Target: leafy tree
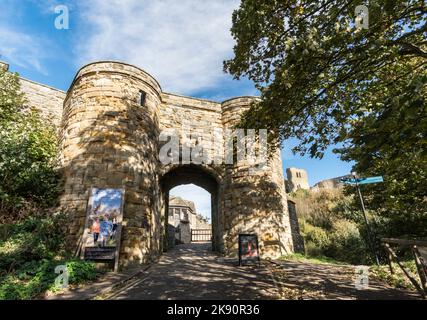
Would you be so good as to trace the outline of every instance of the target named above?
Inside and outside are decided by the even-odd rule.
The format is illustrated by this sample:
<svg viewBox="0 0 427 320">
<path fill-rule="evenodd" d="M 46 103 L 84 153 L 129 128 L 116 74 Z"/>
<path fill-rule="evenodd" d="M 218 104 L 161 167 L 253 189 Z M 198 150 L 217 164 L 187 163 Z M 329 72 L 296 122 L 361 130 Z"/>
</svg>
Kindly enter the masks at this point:
<svg viewBox="0 0 427 320">
<path fill-rule="evenodd" d="M 355 169 L 360 175 L 381 174 L 385 176 L 386 184 L 365 187 L 370 207 L 380 210 L 381 220 L 387 232 L 397 235 L 409 234 L 427 237 L 427 196 L 425 191 L 427 114 L 426 110 L 427 50 L 426 6 L 423 0 L 396 1 L 392 0 L 372 0 L 367 4 L 369 11 L 369 24 L 367 29 L 355 27 L 355 7 L 365 2 L 344 0 L 271 1 L 263 0 L 242 0 L 240 8 L 233 13 L 233 25 L 231 31 L 236 41 L 234 49 L 235 57 L 224 63 L 224 68 L 236 78 L 247 77 L 254 81 L 261 94 L 261 102 L 255 105 L 244 115 L 241 126 L 251 128 L 268 128 L 274 133 L 271 137 L 272 142 L 278 143 L 290 137 L 298 138 L 300 143 L 293 151 L 321 158 L 326 148 L 332 144 L 341 145 L 337 151 L 344 160 L 356 161 Z"/>
<path fill-rule="evenodd" d="M 54 127 L 40 118 L 39 114 L 34 110 L 23 110 L 24 100 L 20 88 L 18 75 L 0 69 L 0 210 L 6 216 L 17 210 L 25 203 L 30 202 L 43 207 L 51 206 L 56 200 L 58 189 L 58 176 L 55 170 L 57 147 L 56 133 Z"/>
<path fill-rule="evenodd" d="M 386 92 L 390 98 L 397 95 L 389 86 L 409 72 L 414 76 L 425 74 L 427 52 L 425 36 L 427 32 L 424 1 L 416 0 L 404 2 L 389 0 L 373 0 L 369 2 L 369 29 L 359 29 L 354 26 L 355 8 L 362 1 L 292 1 L 242 0 L 240 8 L 233 13 L 233 26 L 231 30 L 236 42 L 234 49 L 235 57 L 224 64 L 225 69 L 237 78 L 245 76 L 254 81 L 262 94 L 262 102 L 253 108 L 244 119 L 244 124 L 252 128 L 269 128 L 275 130 L 278 138 L 285 139 L 293 135 L 303 141 L 295 151 L 308 152 L 313 156 L 320 157 L 328 145 L 345 139 L 354 122 L 364 113 L 375 113 L 385 102 L 377 98 L 379 93 Z"/>
<path fill-rule="evenodd" d="M 19 78 L 17 74 L 7 72 L 4 68 L 0 68 L 0 124 L 3 126 L 9 122 L 17 119 L 15 118 L 19 115 L 18 111 L 23 104 L 23 94 L 19 92 L 20 87 Z"/>
</svg>

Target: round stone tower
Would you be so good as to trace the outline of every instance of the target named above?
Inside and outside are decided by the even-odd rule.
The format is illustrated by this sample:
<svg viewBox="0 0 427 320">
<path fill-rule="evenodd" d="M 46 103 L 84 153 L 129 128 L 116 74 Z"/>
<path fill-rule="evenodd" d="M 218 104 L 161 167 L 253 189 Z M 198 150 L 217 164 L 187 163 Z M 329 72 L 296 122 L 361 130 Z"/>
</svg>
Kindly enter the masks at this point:
<svg viewBox="0 0 427 320">
<path fill-rule="evenodd" d="M 64 195 L 61 199 L 61 204 L 67 211 L 70 218 L 69 229 L 70 244 L 77 244 L 79 236 L 83 233 L 89 194 L 92 187 L 103 188 L 124 188 L 125 194 L 120 260 L 123 266 L 133 262 L 142 263 L 161 251 L 159 238 L 161 229 L 158 198 L 159 189 L 157 173 L 158 157 L 159 111 L 161 100 L 161 88 L 155 79 L 141 69 L 122 63 L 106 61 L 89 64 L 80 69 L 68 91 L 64 104 L 61 129 L 61 159 L 64 172 Z"/>
<path fill-rule="evenodd" d="M 226 165 L 225 182 L 223 188 L 223 196 L 222 207 L 223 216 L 225 253 L 231 255 L 237 252 L 237 239 L 239 233 L 254 233 L 258 235 L 261 253 L 264 258 L 268 257 L 275 258 L 281 255 L 293 252 L 292 240 L 282 166 L 279 149 L 267 161 L 264 167 L 255 171 L 252 164 L 245 160 L 238 161 L 234 159 L 233 164 Z M 222 102 L 222 121 L 224 129 L 224 140 L 227 145 L 227 129 L 232 129 L 239 121 L 243 112 L 249 109 L 252 103 L 256 103 L 257 97 L 238 97 Z"/>
</svg>

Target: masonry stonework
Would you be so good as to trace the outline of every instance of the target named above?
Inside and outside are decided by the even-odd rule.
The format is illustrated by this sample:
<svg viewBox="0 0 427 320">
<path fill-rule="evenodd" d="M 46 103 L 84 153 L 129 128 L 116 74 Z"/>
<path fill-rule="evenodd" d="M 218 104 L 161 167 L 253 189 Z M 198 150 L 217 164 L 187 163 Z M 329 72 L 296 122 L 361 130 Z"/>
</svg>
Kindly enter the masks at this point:
<svg viewBox="0 0 427 320">
<path fill-rule="evenodd" d="M 299 189 L 309 190 L 310 188 L 308 180 L 308 176 L 307 172 L 303 169 L 292 167 L 286 169 L 287 177 L 287 182 L 286 180 L 288 191 L 289 192 L 293 192 L 298 190 Z"/>
<path fill-rule="evenodd" d="M 25 93 L 26 100 L 25 105 L 26 108 L 34 108 L 40 111 L 40 112 L 44 118 L 52 122 L 55 126 L 59 127 L 61 120 L 63 103 L 66 95 L 66 93 L 60 90 L 44 85 L 39 84 L 27 79 L 20 78 L 21 91 Z"/>
<path fill-rule="evenodd" d="M 237 238 L 239 233 L 258 233 L 262 257 L 276 257 L 293 252 L 293 245 L 280 154 L 278 150 L 268 161 L 266 169 L 255 173 L 250 172 L 250 164 L 244 161 L 233 164 L 195 164 L 185 163 L 164 165 L 159 160 L 159 150 L 165 142 L 159 140 L 159 133 L 165 129 L 174 130 L 185 139 L 188 126 L 206 139 L 212 139 L 213 134 L 219 135 L 221 147 L 225 145 L 225 130 L 238 124 L 242 112 L 248 109 L 257 98 L 251 97 L 240 97 L 228 100 L 222 103 L 164 93 L 156 80 L 142 69 L 123 63 L 106 61 L 89 64 L 79 70 L 64 98 L 60 129 L 61 159 L 64 181 L 64 192 L 61 198 L 61 206 L 70 216 L 69 241 L 71 245 L 77 244 L 83 231 L 89 194 L 91 187 L 125 188 L 124 216 L 120 256 L 120 262 L 123 267 L 133 263 L 145 263 L 167 249 L 168 194 L 170 189 L 182 183 L 193 183 L 206 189 L 212 195 L 212 224 L 214 249 L 228 256 L 235 256 L 237 252 Z M 140 105 L 141 90 L 146 93 L 145 103 Z M 215 146 L 211 145 L 206 152 L 213 156 Z"/>
</svg>

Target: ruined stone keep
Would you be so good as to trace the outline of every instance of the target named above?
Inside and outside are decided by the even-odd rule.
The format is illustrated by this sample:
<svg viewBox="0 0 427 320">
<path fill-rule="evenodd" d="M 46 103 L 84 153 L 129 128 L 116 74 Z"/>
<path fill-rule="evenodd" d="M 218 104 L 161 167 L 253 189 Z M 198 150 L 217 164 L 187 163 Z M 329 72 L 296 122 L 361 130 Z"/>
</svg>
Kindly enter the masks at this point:
<svg viewBox="0 0 427 320">
<path fill-rule="evenodd" d="M 308 176 L 307 172 L 303 169 L 292 167 L 286 169 L 287 178 L 286 183 L 287 191 L 289 192 L 293 192 L 298 190 L 299 189 L 309 190 L 310 188 L 308 180 Z"/>
<path fill-rule="evenodd" d="M 276 257 L 293 252 L 293 247 L 281 159 L 278 151 L 271 157 L 265 170 L 255 175 L 249 174 L 250 163 L 238 162 L 232 165 L 218 164 L 173 164 L 163 165 L 159 160 L 160 139 L 158 134 L 165 129 L 176 129 L 181 135 L 184 122 L 190 123 L 207 136 L 211 136 L 214 130 L 221 132 L 237 124 L 243 111 L 248 109 L 255 97 L 239 97 L 230 99 L 221 103 L 163 92 L 159 83 L 149 74 L 137 67 L 123 63 L 106 61 L 88 64 L 79 70 L 67 93 L 22 79 L 21 83 L 29 105 L 37 107 L 50 116 L 59 127 L 61 165 L 64 179 L 64 192 L 60 200 L 61 206 L 70 217 L 69 244 L 77 244 L 84 228 L 89 195 L 91 187 L 125 189 L 124 215 L 119 262 L 124 266 L 133 263 L 145 263 L 167 249 L 168 201 L 169 190 L 178 185 L 192 183 L 205 189 L 211 193 L 213 249 L 226 255 L 237 256 L 237 238 L 239 233 L 258 233 L 261 257 Z"/>
</svg>

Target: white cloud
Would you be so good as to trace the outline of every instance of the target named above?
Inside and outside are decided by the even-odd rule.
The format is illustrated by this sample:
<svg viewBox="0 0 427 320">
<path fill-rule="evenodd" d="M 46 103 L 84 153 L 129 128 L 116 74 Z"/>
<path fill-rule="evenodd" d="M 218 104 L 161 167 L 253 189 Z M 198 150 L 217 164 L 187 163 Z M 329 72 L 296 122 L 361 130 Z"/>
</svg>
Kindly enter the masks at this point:
<svg viewBox="0 0 427 320">
<path fill-rule="evenodd" d="M 0 25 L 0 49 L 1 59 L 24 68 L 30 69 L 34 69 L 45 75 L 48 73 L 42 63 L 42 59 L 45 58 L 45 45 L 43 45 L 44 41 L 37 37 L 15 30 Z"/>
<path fill-rule="evenodd" d="M 189 200 L 194 202 L 196 208 L 196 212 L 202 215 L 211 219 L 211 197 L 210 193 L 203 189 L 193 184 L 188 184 L 186 185 L 181 185 L 174 188 L 170 190 L 170 196 L 178 196 L 186 200 Z"/>
<path fill-rule="evenodd" d="M 115 0 L 111 1 L 96 0 L 88 2 L 84 1 L 79 3 L 80 18 L 85 25 L 84 31 L 78 42 L 76 53 L 78 66 L 97 60 L 110 59 L 123 61 L 139 66 L 154 76 L 160 83 L 165 91 L 188 94 L 220 84 L 226 77 L 222 70 L 222 61 L 232 55 L 233 40 L 230 33 L 232 11 L 239 6 L 239 0 L 218 0 L 214 1 L 184 0 L 179 1 L 173 0 L 146 1 L 136 0 Z"/>
<path fill-rule="evenodd" d="M 57 48 L 54 43 L 49 39 L 49 35 L 45 34 L 35 33 L 31 25 L 27 24 L 26 7 L 29 4 L 22 1 L 8 0 L 2 0 L 0 15 L 0 49 L 1 59 L 7 62 L 29 70 L 34 70 L 44 75 L 48 75 L 47 67 L 43 63 L 45 59 L 51 58 Z M 53 14 L 53 6 L 58 0 L 31 0 L 30 3 L 36 4 L 40 11 L 33 14 Z"/>
</svg>

